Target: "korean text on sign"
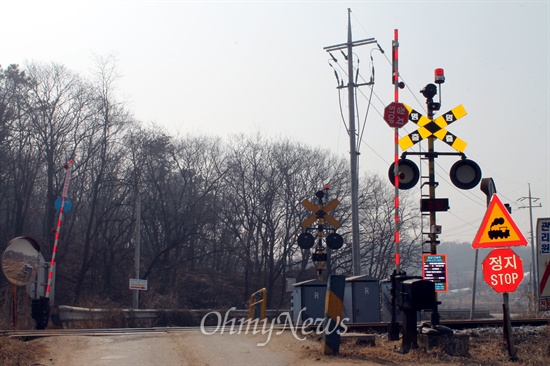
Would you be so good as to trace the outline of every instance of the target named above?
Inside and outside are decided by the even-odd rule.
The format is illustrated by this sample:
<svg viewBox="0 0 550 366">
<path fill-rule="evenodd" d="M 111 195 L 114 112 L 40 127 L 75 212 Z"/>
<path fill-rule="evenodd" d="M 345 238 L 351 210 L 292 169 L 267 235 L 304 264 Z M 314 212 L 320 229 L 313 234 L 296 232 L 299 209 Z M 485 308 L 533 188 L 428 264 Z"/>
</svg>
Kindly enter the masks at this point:
<svg viewBox="0 0 550 366">
<path fill-rule="evenodd" d="M 546 221 L 541 223 L 540 240 L 540 248 L 541 254 L 550 254 L 550 221 Z"/>
<path fill-rule="evenodd" d="M 504 269 L 509 268 L 517 269 L 516 256 L 498 256 L 494 257 L 491 257 L 489 263 L 489 264 L 494 271 L 500 271 Z"/>
</svg>

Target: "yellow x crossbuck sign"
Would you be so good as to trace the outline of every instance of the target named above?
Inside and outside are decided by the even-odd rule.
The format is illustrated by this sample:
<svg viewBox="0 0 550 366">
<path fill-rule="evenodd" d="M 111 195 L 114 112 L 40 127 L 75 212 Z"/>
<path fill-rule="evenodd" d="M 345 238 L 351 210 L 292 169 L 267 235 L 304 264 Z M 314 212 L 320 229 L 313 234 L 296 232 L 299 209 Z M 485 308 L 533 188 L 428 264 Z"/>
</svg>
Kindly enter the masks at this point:
<svg viewBox="0 0 550 366">
<path fill-rule="evenodd" d="M 317 220 L 323 220 L 334 227 L 334 228 L 338 228 L 340 226 L 340 222 L 326 213 L 337 207 L 340 203 L 338 199 L 335 199 L 325 205 L 316 205 L 305 198 L 301 203 L 307 209 L 314 213 L 314 214 L 302 222 L 301 227 L 306 228 L 313 224 Z"/>
<path fill-rule="evenodd" d="M 432 120 L 424 116 L 406 104 L 405 107 L 409 112 L 409 120 L 419 126 L 417 130 L 402 138 L 398 142 L 401 149 L 405 150 L 424 139 L 433 135 L 434 136 L 460 152 L 464 152 L 467 143 L 445 129 L 449 125 L 467 114 L 466 111 L 462 105 L 457 106 L 448 112 Z"/>
</svg>

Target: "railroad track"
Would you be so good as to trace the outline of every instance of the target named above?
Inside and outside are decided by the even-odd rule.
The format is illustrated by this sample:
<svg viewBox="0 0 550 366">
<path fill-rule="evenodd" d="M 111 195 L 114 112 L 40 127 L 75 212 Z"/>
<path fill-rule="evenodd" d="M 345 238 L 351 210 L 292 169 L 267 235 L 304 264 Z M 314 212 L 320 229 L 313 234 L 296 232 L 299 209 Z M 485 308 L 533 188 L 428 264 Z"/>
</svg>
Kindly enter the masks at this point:
<svg viewBox="0 0 550 366">
<path fill-rule="evenodd" d="M 474 320 L 441 320 L 440 324 L 455 330 L 492 327 L 500 327 L 504 324 L 502 319 L 478 319 Z M 388 330 L 388 323 L 356 323 L 347 325 L 350 331 L 361 332 L 377 332 L 382 333 Z M 549 325 L 549 319 L 511 319 L 512 327 L 527 326 L 542 326 Z"/>
<path fill-rule="evenodd" d="M 0 330 L 0 336 L 28 339 L 43 337 L 60 336 L 102 336 L 125 335 L 142 335 L 150 333 L 172 333 L 192 331 L 200 331 L 201 327 L 163 327 L 141 328 L 119 328 L 97 329 L 58 329 L 32 330 Z M 442 320 L 440 324 L 455 330 L 478 328 L 497 327 L 501 327 L 503 323 L 502 319 L 482 319 L 480 320 Z M 388 323 L 347 323 L 348 332 L 375 333 L 385 333 L 388 329 Z M 512 319 L 512 327 L 527 326 L 549 326 L 550 319 Z M 204 327 L 207 332 L 216 332 L 216 327 Z M 276 326 L 273 330 L 282 330 L 283 326 Z M 317 326 L 310 326 L 311 330 Z"/>
<path fill-rule="evenodd" d="M 124 335 L 141 335 L 151 333 L 169 333 L 191 331 L 196 331 L 201 329 L 198 327 L 157 327 L 153 328 L 116 328 L 94 329 L 60 329 L 30 330 L 0 330 L 0 336 L 4 336 L 14 338 L 33 338 L 57 336 L 101 336 Z"/>
</svg>

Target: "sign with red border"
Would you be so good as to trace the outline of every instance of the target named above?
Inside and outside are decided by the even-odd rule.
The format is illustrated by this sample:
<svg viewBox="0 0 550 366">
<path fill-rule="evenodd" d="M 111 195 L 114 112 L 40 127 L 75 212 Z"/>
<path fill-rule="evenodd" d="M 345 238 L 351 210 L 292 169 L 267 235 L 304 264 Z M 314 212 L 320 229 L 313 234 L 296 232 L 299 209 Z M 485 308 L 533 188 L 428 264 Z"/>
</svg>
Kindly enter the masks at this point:
<svg viewBox="0 0 550 366">
<path fill-rule="evenodd" d="M 500 293 L 513 292 L 518 288 L 524 277 L 522 260 L 511 248 L 499 248 L 491 251 L 484 260 L 482 264 L 484 279 L 494 290 Z"/>
<path fill-rule="evenodd" d="M 539 286 L 539 306 L 541 311 L 550 311 L 550 218 L 539 218 L 537 221 L 536 233 L 537 253 L 537 263 Z"/>
<path fill-rule="evenodd" d="M 384 114 L 384 119 L 389 126 L 393 128 L 400 128 L 404 126 L 408 122 L 409 118 L 409 113 L 404 104 L 397 102 L 393 102 L 385 107 Z"/>
<path fill-rule="evenodd" d="M 489 205 L 481 225 L 472 244 L 472 248 L 476 249 L 483 248 L 491 248 L 517 246 L 525 246 L 528 242 L 517 226 L 506 208 L 499 198 L 497 194 L 493 194 Z"/>
</svg>

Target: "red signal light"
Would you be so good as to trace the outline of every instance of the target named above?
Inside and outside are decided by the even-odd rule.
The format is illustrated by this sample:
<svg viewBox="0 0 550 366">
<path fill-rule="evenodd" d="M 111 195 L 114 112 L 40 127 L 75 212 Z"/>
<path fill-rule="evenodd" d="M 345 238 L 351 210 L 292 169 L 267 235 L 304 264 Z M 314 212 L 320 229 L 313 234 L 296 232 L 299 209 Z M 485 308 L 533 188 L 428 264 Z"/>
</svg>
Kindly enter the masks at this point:
<svg viewBox="0 0 550 366">
<path fill-rule="evenodd" d="M 436 68 L 434 72 L 435 83 L 440 84 L 445 82 L 444 68 Z"/>
</svg>

